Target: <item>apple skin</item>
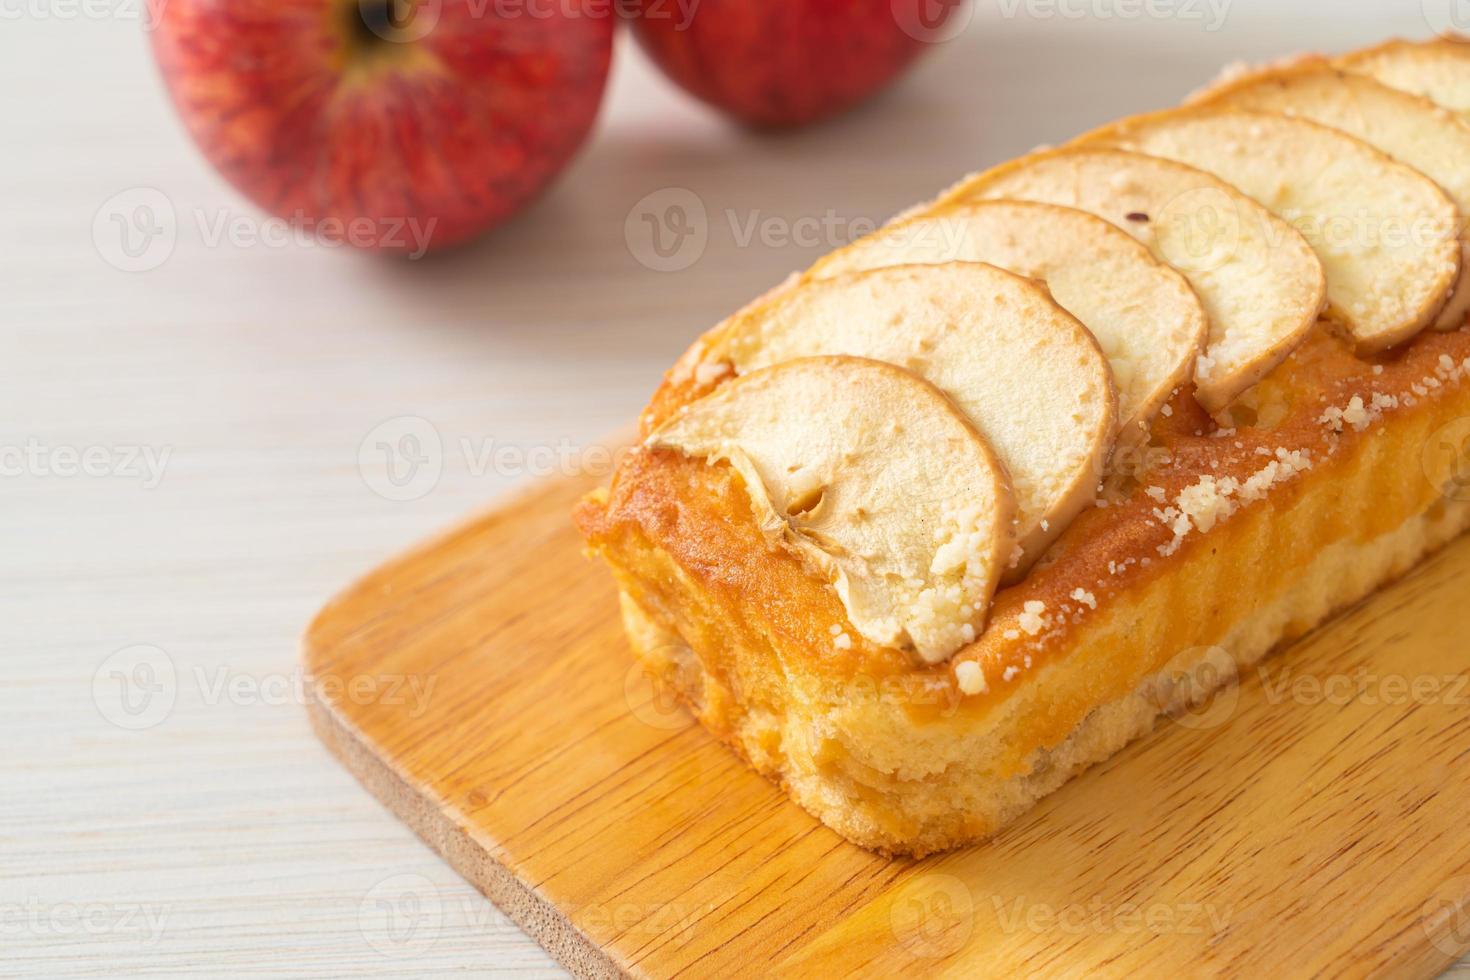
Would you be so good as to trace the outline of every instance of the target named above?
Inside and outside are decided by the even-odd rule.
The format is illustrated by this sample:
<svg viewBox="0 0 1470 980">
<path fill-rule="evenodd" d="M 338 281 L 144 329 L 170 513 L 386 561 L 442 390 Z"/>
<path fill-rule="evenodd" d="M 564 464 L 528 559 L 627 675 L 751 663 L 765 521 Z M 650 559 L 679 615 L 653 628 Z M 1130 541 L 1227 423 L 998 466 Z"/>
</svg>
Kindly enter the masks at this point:
<svg viewBox="0 0 1470 980">
<path fill-rule="evenodd" d="M 693 95 L 751 125 L 762 127 L 796 126 L 833 116 L 868 98 L 901 73 L 925 49 L 961 0 L 631 0 L 629 13 L 633 31 L 642 48 L 665 73 Z"/>
<path fill-rule="evenodd" d="M 568 162 L 594 124 L 609 68 L 615 19 L 595 0 L 564 0 L 534 8 L 472 0 L 403 0 L 167 0 L 151 33 L 154 53 L 177 110 L 202 153 L 231 183 L 264 210 L 333 239 L 380 252 L 419 253 L 464 242 L 507 218 L 532 200 Z"/>
</svg>

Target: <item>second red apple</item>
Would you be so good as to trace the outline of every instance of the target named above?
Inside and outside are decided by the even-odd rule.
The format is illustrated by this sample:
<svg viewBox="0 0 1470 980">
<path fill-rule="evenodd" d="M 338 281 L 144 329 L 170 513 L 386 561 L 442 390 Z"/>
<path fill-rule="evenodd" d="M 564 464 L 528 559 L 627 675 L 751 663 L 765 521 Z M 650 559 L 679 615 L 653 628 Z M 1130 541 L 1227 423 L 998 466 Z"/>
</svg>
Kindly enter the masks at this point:
<svg viewBox="0 0 1470 980">
<path fill-rule="evenodd" d="M 761 126 L 793 126 L 832 116 L 868 98 L 905 69 L 923 51 L 945 36 L 945 27 L 961 0 L 633 0 L 630 11 L 634 32 L 646 52 L 671 77 L 692 94 L 750 124 Z"/>
</svg>

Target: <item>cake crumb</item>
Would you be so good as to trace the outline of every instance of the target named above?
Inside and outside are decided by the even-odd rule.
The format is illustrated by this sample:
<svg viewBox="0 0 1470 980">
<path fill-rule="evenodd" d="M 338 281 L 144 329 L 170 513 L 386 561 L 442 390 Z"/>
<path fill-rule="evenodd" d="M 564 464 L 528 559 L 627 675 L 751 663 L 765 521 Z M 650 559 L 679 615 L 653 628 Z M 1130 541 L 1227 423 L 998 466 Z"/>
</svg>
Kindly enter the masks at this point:
<svg viewBox="0 0 1470 980">
<path fill-rule="evenodd" d="M 1046 626 L 1045 603 L 1039 600 L 1029 600 L 1024 603 L 1022 614 L 1018 618 L 1018 626 L 1029 635 L 1034 636 L 1041 632 Z"/>
<path fill-rule="evenodd" d="M 1389 397 L 1379 394 L 1373 394 L 1371 404 L 1365 404 L 1360 395 L 1354 395 L 1344 407 L 1329 406 L 1317 420 L 1335 432 L 1343 432 L 1345 425 L 1350 425 L 1356 432 L 1362 432 L 1380 417 Z"/>
<path fill-rule="evenodd" d="M 954 669 L 955 677 L 961 691 L 967 695 L 980 695 L 989 689 L 984 675 L 977 662 L 973 661 L 964 661 L 957 664 Z"/>
<path fill-rule="evenodd" d="M 1369 425 L 1372 421 L 1370 413 L 1363 403 L 1361 396 L 1353 395 L 1348 404 L 1342 411 L 1342 420 L 1352 425 L 1356 431 L 1361 431 Z"/>
<path fill-rule="evenodd" d="M 1206 533 L 1237 510 L 1241 503 L 1249 503 L 1262 498 L 1272 486 L 1310 468 L 1311 461 L 1307 451 L 1277 447 L 1273 459 L 1242 482 L 1230 477 L 1204 475 L 1177 495 L 1173 506 L 1153 509 L 1154 517 L 1173 532 L 1173 539 L 1155 549 L 1164 558 L 1177 552 L 1184 538 L 1194 529 Z"/>
</svg>

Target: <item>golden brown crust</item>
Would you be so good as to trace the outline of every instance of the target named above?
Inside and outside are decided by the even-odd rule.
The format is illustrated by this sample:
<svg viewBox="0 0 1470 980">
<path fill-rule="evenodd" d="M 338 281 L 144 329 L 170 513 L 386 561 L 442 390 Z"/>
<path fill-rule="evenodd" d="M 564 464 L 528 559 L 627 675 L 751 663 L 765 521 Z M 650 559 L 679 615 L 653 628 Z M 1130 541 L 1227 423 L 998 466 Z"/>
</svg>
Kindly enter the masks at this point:
<svg viewBox="0 0 1470 980">
<path fill-rule="evenodd" d="M 1219 428 L 1187 394 L 1175 395 L 1170 416 L 1157 419 L 1148 445 L 1116 463 L 1100 505 L 1079 517 L 1025 581 L 997 593 L 986 632 L 955 658 L 981 664 L 989 689 L 975 697 L 960 694 L 952 664 L 919 668 L 904 654 L 857 641 L 844 651 L 832 643 L 832 628 L 846 625 L 841 602 L 798 558 L 759 532 L 738 477 L 730 469 L 666 452 L 639 451 L 626 458 L 604 499 L 590 499 L 577 510 L 578 523 L 644 618 L 679 647 L 686 692 L 706 725 L 838 830 L 867 847 L 919 853 L 985 835 L 1072 772 L 1144 730 L 1135 704 L 1097 734 L 1099 708 L 1131 704 L 1143 684 L 1189 647 L 1221 643 L 1273 601 L 1285 600 L 1324 551 L 1389 539 L 1443 502 L 1421 458 L 1433 432 L 1470 411 L 1470 331 L 1422 334 L 1399 351 L 1365 361 L 1321 328 L 1234 408 L 1235 431 Z M 1160 513 L 1204 475 L 1244 483 L 1281 454 L 1310 459 L 1310 469 L 1288 474 L 1206 531 L 1166 523 Z M 1251 649 L 1306 631 L 1336 605 L 1329 596 L 1274 613 Z M 1087 745 L 1063 773 L 1052 769 L 1052 754 L 1080 739 Z M 1362 591 L 1403 570 L 1398 559 L 1365 577 Z M 1047 612 L 1034 635 L 1025 628 L 1027 603 L 1041 603 Z M 1429 536 L 1410 559 L 1439 541 Z"/>
<path fill-rule="evenodd" d="M 1002 636 L 1028 600 L 1059 607 L 1078 586 L 1090 589 L 1100 604 L 1107 595 L 1141 588 L 1168 569 L 1157 553 L 1174 535 L 1153 515 L 1160 503 L 1144 491 L 1159 486 L 1170 500 L 1204 473 L 1245 480 L 1279 449 L 1307 452 L 1315 459 L 1352 452 L 1357 444 L 1376 435 L 1375 427 L 1359 431 L 1347 424 L 1338 432 L 1320 420 L 1327 407 L 1348 405 L 1355 396 L 1370 405 L 1375 394 L 1415 398 L 1411 387 L 1435 376 L 1442 355 L 1458 366 L 1470 355 L 1470 331 L 1422 335 L 1398 354 L 1363 361 L 1331 333 L 1320 329 L 1254 390 L 1237 413 L 1244 420 L 1256 405 L 1275 405 L 1283 414 L 1266 425 L 1241 423 L 1229 436 L 1185 393 L 1175 395 L 1170 416 L 1157 419 L 1148 446 L 1112 466 L 1128 490 L 1107 506 L 1086 510 L 1063 534 L 1045 560 L 1026 580 L 997 594 L 991 622 L 973 647 L 1003 669 Z M 632 452 L 613 480 L 606 505 L 584 504 L 577 514 L 580 526 L 598 551 L 632 533 L 669 554 L 705 588 L 731 588 L 730 602 L 765 610 L 786 629 L 811 641 L 826 635 L 828 625 L 845 622 L 841 606 L 827 586 L 813 578 L 798 558 L 766 539 L 755 525 L 740 478 L 726 468 L 661 450 Z M 858 646 L 843 656 L 823 656 L 816 661 L 841 672 L 885 668 L 894 662 L 893 651 Z M 1186 553 L 1202 540 L 1196 534 L 1181 546 Z M 1410 410 L 1403 404 L 1385 414 Z M 1044 637 L 1036 652 L 1050 648 Z"/>
<path fill-rule="evenodd" d="M 987 836 L 1075 774 L 1147 731 L 1159 715 L 1200 699 L 1276 648 L 1399 574 L 1470 525 L 1470 481 L 1457 472 L 1470 436 L 1470 329 L 1409 335 L 1417 320 L 1347 338 L 1315 301 L 1256 371 L 1207 413 L 1187 387 L 1176 392 L 1142 439 L 1119 444 L 1090 508 L 1070 522 L 1022 580 L 995 593 L 984 631 L 947 663 L 925 666 L 905 653 L 852 636 L 844 605 L 819 568 L 758 523 L 742 477 L 729 466 L 644 447 L 623 460 L 609 488 L 583 501 L 575 520 L 618 579 L 629 642 L 648 670 L 684 700 L 703 725 L 847 839 L 879 851 L 920 855 Z M 667 375 L 641 418 L 642 434 L 729 378 L 721 344 L 742 315 L 802 280 L 794 276 L 697 340 Z M 1433 276 L 1454 276 L 1447 262 L 1374 277 L 1371 298 L 1418 297 Z M 1355 142 L 1343 146 L 1387 171 L 1400 165 Z M 1267 302 L 1258 308 L 1268 319 L 1292 305 Z M 1352 299 L 1352 266 L 1336 282 Z M 1328 196 L 1352 196 L 1350 180 Z"/>
<path fill-rule="evenodd" d="M 753 311 L 770 302 L 802 281 L 801 275 L 793 273 L 697 338 L 666 373 L 639 419 L 639 438 L 646 437 L 681 406 L 708 394 L 724 380 L 728 380 L 728 375 L 700 376 L 699 367 L 709 346 L 722 334 Z"/>
</svg>

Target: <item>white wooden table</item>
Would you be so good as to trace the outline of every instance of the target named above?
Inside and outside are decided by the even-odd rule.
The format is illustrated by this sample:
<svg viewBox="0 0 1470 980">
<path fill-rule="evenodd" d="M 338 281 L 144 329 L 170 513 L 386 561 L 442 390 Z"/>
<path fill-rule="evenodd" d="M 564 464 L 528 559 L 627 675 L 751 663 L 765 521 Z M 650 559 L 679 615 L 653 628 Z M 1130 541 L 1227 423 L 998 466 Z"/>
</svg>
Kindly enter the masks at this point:
<svg viewBox="0 0 1470 980">
<path fill-rule="evenodd" d="M 547 199 L 478 247 L 419 263 L 386 263 L 333 250 L 252 242 L 261 221 L 192 150 L 164 99 L 138 19 L 141 0 L 0 2 L 0 270 L 0 654 L 0 974 L 90 975 L 560 974 L 545 956 L 354 783 L 312 738 L 300 703 L 295 638 L 325 597 L 371 565 L 568 458 L 597 465 L 597 439 L 631 418 L 663 369 L 696 331 L 784 274 L 963 174 L 1127 112 L 1169 104 L 1232 59 L 1272 57 L 1306 47 L 1347 48 L 1396 32 L 1423 36 L 1449 0 L 1384 12 L 1377 3 L 1159 0 L 1174 16 L 1124 18 L 1129 0 L 979 0 L 972 24 L 875 106 L 813 131 L 772 138 L 734 130 L 667 86 L 624 44 L 597 138 Z M 172 240 L 130 258 L 110 221 L 146 202 L 171 213 Z M 702 231 L 667 259 L 651 253 L 642 217 L 684 200 Z M 424 467 L 388 480 L 382 446 L 414 448 Z"/>
</svg>

